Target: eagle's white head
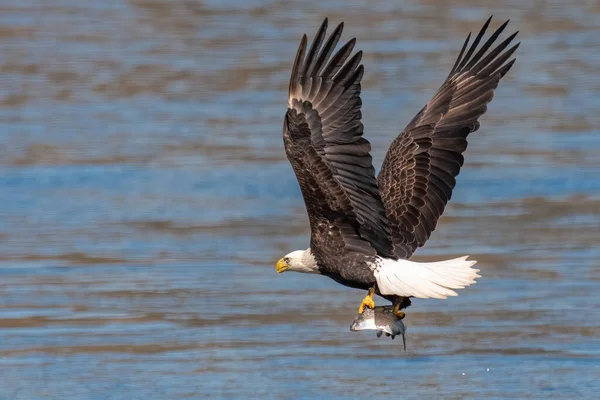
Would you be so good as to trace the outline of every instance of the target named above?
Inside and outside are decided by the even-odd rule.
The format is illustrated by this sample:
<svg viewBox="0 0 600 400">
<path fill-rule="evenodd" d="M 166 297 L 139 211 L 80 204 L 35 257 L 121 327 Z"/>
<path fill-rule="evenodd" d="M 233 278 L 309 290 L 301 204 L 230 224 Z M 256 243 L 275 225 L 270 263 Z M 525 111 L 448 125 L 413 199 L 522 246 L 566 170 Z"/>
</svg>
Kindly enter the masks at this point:
<svg viewBox="0 0 600 400">
<path fill-rule="evenodd" d="M 306 273 L 319 273 L 316 261 L 310 248 L 306 250 L 297 250 L 290 253 L 285 256 L 277 262 L 276 267 L 277 273 L 281 273 L 287 271 L 292 271 Z"/>
</svg>

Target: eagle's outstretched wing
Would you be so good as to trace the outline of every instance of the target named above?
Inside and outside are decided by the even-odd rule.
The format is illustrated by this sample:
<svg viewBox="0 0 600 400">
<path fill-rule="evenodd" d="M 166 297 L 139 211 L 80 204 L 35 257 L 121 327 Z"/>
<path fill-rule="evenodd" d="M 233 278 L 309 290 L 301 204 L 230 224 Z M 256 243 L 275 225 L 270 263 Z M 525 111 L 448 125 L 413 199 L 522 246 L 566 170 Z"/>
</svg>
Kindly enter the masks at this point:
<svg viewBox="0 0 600 400">
<path fill-rule="evenodd" d="M 477 48 L 490 22 L 491 17 L 486 22 L 474 41 L 465 54 L 470 38 L 470 33 L 447 79 L 429 102 L 414 118 L 390 146 L 378 177 L 378 183 L 385 206 L 397 255 L 403 258 L 409 258 L 417 248 L 424 245 L 436 227 L 438 220 L 450 198 L 464 160 L 462 154 L 467 146 L 467 136 L 479 128 L 478 118 L 485 113 L 501 78 L 509 71 L 516 59 L 506 62 L 516 50 L 520 43 L 503 52 L 518 32 L 513 34 L 486 54 L 507 25 L 508 21 L 498 28 L 478 51 Z"/>
<path fill-rule="evenodd" d="M 339 25 L 326 41 L 327 19 L 325 19 L 308 52 L 306 34 L 302 38 L 293 67 L 289 87 L 288 109 L 285 117 L 283 134 L 286 153 L 301 187 L 313 234 L 327 232 L 324 222 L 331 227 L 335 226 L 338 232 L 331 232 L 329 236 L 341 238 L 343 243 L 330 244 L 378 254 L 387 257 L 393 257 L 394 253 L 384 207 L 381 200 L 370 153 L 370 143 L 362 137 L 363 127 L 361 120 L 361 81 L 364 66 L 360 65 L 362 51 L 351 56 L 356 39 L 350 40 L 332 56 L 343 29 L 343 24 Z"/>
</svg>

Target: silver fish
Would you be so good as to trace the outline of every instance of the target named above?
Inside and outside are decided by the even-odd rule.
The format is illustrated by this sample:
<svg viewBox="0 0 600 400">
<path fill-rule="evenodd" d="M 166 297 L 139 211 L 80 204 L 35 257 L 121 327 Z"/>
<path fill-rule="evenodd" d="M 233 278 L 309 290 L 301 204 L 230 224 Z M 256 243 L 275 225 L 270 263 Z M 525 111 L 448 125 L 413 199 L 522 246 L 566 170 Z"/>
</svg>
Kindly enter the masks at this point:
<svg viewBox="0 0 600 400">
<path fill-rule="evenodd" d="M 357 316 L 350 327 L 350 331 L 372 330 L 376 330 L 377 337 L 381 337 L 382 333 L 384 332 L 393 339 L 398 335 L 402 335 L 404 350 L 406 350 L 406 341 L 405 337 L 406 327 L 402 320 L 395 316 L 392 311 L 394 307 L 390 306 L 378 306 L 374 309 L 366 308 L 363 314 Z"/>
</svg>

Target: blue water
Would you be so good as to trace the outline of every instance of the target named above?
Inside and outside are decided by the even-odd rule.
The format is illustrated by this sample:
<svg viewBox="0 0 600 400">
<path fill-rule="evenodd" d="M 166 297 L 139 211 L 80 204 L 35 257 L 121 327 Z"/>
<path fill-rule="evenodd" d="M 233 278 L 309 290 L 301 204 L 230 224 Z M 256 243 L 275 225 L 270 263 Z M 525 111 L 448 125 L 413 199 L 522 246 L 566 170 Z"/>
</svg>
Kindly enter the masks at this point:
<svg viewBox="0 0 600 400">
<path fill-rule="evenodd" d="M 594 1 L 461 2 L 455 6 L 439 1 L 341 1 L 307 2 L 112 0 L 90 4 L 73 0 L 12 2 L 0 0 L 0 230 L 0 399 L 309 398 L 533 398 L 595 399 L 600 385 L 600 159 L 600 74 L 599 40 L 600 11 Z M 364 53 L 363 118 L 377 168 L 393 138 L 431 96 L 449 70 L 467 32 L 477 30 L 490 13 L 496 15 L 493 26 L 510 17 L 509 31 L 521 30 L 517 64 L 502 83 L 466 153 L 466 161 L 451 202 L 433 236 L 414 259 L 431 260 L 469 254 L 478 261 L 484 278 L 449 301 L 415 300 L 407 315 L 407 353 L 398 340 L 377 339 L 374 332 L 349 332 L 349 325 L 364 294 L 319 276 L 275 273 L 274 262 L 289 251 L 308 247 L 309 230 L 298 185 L 283 152 L 281 134 L 289 71 L 301 33 L 313 34 L 324 16 L 346 23 L 345 39 L 355 36 Z"/>
</svg>

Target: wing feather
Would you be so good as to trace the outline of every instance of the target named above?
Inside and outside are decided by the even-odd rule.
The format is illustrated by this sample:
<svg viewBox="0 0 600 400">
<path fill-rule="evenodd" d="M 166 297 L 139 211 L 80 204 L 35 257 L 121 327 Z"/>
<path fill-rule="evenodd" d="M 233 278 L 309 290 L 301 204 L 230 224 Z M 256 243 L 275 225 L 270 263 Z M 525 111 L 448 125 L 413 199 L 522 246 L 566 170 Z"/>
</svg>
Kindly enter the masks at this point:
<svg viewBox="0 0 600 400">
<path fill-rule="evenodd" d="M 311 77 L 316 66 L 321 45 L 325 37 L 327 28 L 327 20 L 324 20 L 315 38 L 312 43 L 302 69 L 301 75 Z"/>
<path fill-rule="evenodd" d="M 355 44 L 355 39 L 350 40 L 334 54 L 334 50 L 342 34 L 343 24 L 338 25 L 330 36 L 326 38 L 328 20 L 325 19 L 306 54 L 307 43 L 306 36 L 302 38 L 290 78 L 288 106 L 284 126 L 284 143 L 287 155 L 299 182 L 309 216 L 313 236 L 323 235 L 325 227 L 335 226 L 344 241 L 347 250 L 360 251 L 395 259 L 395 254 L 384 206 L 380 196 L 370 153 L 371 145 L 363 136 L 360 91 L 364 70 L 361 64 L 362 51 L 351 54 Z"/>
<path fill-rule="evenodd" d="M 419 246 L 423 246 L 435 229 L 439 218 L 452 195 L 456 180 L 464 161 L 462 153 L 467 149 L 467 136 L 479 128 L 479 119 L 486 111 L 500 80 L 511 68 L 515 59 L 508 61 L 518 47 L 519 43 L 506 50 L 518 33 L 514 33 L 493 48 L 495 42 L 505 29 L 509 21 L 504 23 L 478 48 L 491 21 L 491 16 L 484 24 L 470 46 L 471 33 L 468 35 L 446 80 L 429 102 L 413 119 L 390 146 L 378 177 L 378 182 L 386 209 L 397 256 L 409 258 Z"/>
</svg>

